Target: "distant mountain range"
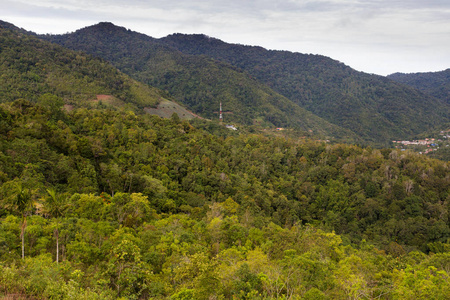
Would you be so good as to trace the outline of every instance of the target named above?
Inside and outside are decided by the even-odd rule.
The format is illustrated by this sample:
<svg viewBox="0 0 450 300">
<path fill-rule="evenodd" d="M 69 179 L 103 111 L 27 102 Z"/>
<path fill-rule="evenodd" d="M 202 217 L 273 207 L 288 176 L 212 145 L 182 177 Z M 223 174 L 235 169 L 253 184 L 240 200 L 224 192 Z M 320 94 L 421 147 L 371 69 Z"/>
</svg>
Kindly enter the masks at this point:
<svg viewBox="0 0 450 300">
<path fill-rule="evenodd" d="M 273 127 L 288 127 L 297 128 L 325 138 L 384 146 L 394 139 L 409 138 L 426 131 L 439 128 L 449 121 L 450 104 L 437 94 L 424 89 L 396 82 L 395 74 L 385 77 L 358 72 L 339 62 L 325 56 L 300 54 L 284 51 L 271 51 L 258 47 L 231 44 L 203 35 L 190 35 L 176 34 L 157 39 L 106 22 L 81 29 L 73 33 L 61 35 L 42 35 L 38 37 L 73 50 L 80 50 L 110 62 L 121 71 L 138 81 L 147 84 L 158 96 L 154 106 L 163 98 L 172 97 L 195 113 L 207 118 L 218 118 L 219 103 L 222 102 L 226 120 L 243 124 Z M 33 35 L 10 24 L 2 27 Z"/>
<path fill-rule="evenodd" d="M 441 99 L 430 97 L 427 92 L 421 93 L 384 77 L 358 72 L 339 62 L 324 56 L 293 53 L 286 51 L 269 51 L 263 48 L 231 44 L 203 35 L 192 35 L 174 34 L 160 40 L 184 53 L 195 55 L 205 55 L 231 64 L 244 70 L 294 102 L 332 123 L 354 131 L 366 140 L 375 142 L 389 140 L 391 137 L 413 135 L 449 120 L 449 108 L 448 103 L 444 104 Z"/>
<path fill-rule="evenodd" d="M 437 72 L 413 73 L 409 74 L 399 73 L 395 73 L 388 76 L 387 77 L 397 82 L 405 84 L 444 101 L 448 104 L 450 104 L 450 68 L 443 71 Z"/>
<path fill-rule="evenodd" d="M 197 56 L 185 54 L 154 39 L 145 35 L 127 30 L 109 23 L 101 23 L 97 25 L 79 30 L 71 34 L 52 36 L 41 36 L 46 39 L 72 49 L 80 50 L 103 58 L 111 62 L 118 68 L 132 77 L 140 81 L 167 91 L 179 101 L 201 116 L 211 119 L 218 119 L 220 102 L 222 102 L 226 121 L 249 125 L 256 124 L 263 126 L 292 127 L 306 131 L 325 138 L 344 138 L 355 141 L 357 137 L 354 133 L 319 117 L 272 90 L 266 85 L 253 78 L 246 72 L 229 64 L 218 61 L 205 56 Z"/>
</svg>

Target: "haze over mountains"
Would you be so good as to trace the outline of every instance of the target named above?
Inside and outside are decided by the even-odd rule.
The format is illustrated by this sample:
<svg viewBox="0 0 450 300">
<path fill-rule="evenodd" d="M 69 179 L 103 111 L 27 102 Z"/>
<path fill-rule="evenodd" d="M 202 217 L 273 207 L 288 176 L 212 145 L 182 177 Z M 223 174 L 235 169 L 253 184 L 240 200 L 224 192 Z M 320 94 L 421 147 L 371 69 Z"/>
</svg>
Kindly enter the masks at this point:
<svg viewBox="0 0 450 300">
<path fill-rule="evenodd" d="M 219 102 L 223 103 L 227 120 L 241 124 L 298 128 L 325 138 L 384 146 L 394 139 L 407 139 L 426 131 L 440 129 L 449 121 L 450 105 L 442 94 L 400 83 L 385 77 L 363 73 L 325 56 L 296 53 L 285 51 L 270 51 L 260 47 L 231 44 L 203 35 L 174 34 L 160 39 L 156 39 L 107 22 L 103 22 L 65 35 L 44 35 L 39 37 L 74 50 L 80 50 L 111 62 L 115 67 L 137 80 L 165 91 L 196 114 L 212 119 L 217 118 Z"/>
</svg>

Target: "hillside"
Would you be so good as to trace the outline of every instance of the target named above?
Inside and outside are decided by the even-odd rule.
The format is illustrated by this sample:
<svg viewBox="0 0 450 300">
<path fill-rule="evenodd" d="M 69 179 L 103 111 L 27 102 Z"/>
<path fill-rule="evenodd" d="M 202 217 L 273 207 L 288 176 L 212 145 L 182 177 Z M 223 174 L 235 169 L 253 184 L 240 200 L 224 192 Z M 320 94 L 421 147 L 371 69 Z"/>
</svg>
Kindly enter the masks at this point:
<svg viewBox="0 0 450 300">
<path fill-rule="evenodd" d="M 450 174 L 448 163 L 407 151 L 368 148 L 287 137 L 290 130 L 279 131 L 280 136 L 261 134 L 231 131 L 217 123 L 201 119 L 181 120 L 183 107 L 171 101 L 168 93 L 135 81 L 104 60 L 40 40 L 26 32 L 0 27 L 0 299 L 103 299 L 175 300 L 248 299 L 447 299 L 450 292 Z M 211 77 L 228 74 L 233 85 L 236 77 L 242 80 L 242 90 L 266 97 L 263 109 L 272 109 L 270 99 L 287 100 L 249 77 L 248 73 L 224 63 L 158 50 L 150 61 L 155 64 L 166 56 L 167 69 L 189 72 L 198 63 L 197 72 L 214 72 Z M 183 86 L 177 77 L 167 79 L 167 85 L 174 81 Z M 259 112 L 263 124 L 270 115 Z M 142 112 L 156 112 L 165 118 Z M 171 109 L 179 114 L 169 118 Z"/>
<path fill-rule="evenodd" d="M 28 31 L 22 28 L 20 28 L 11 23 L 0 20 L 0 28 L 7 29 L 17 32 L 32 35 L 36 35 L 34 32 Z"/>
<path fill-rule="evenodd" d="M 358 72 L 339 62 L 324 56 L 316 55 L 309 55 L 284 51 L 271 51 L 258 47 L 231 44 L 203 35 L 192 35 L 174 34 L 160 40 L 163 44 L 173 47 L 186 54 L 207 56 L 233 65 L 244 70 L 257 79 L 266 84 L 295 103 L 332 123 L 351 130 L 368 141 L 379 143 L 384 143 L 396 138 L 407 137 L 428 130 L 448 121 L 450 106 L 436 99 L 418 91 L 396 83 L 384 77 Z"/>
<path fill-rule="evenodd" d="M 444 101 L 448 104 L 450 104 L 450 69 L 446 69 L 446 70 L 438 72 L 413 73 L 409 74 L 399 73 L 395 73 L 388 76 L 387 77 L 397 82 L 410 86 L 434 97 L 440 99 Z"/>
<path fill-rule="evenodd" d="M 116 26 L 110 23 L 100 23 L 66 35 L 41 37 L 73 49 L 82 50 L 110 61 L 121 70 L 136 79 L 169 92 L 195 112 L 208 118 L 217 118 L 218 104 L 222 101 L 228 120 L 244 124 L 258 124 L 281 127 L 296 127 L 328 138 L 335 137 L 341 138 L 348 135 L 349 139 L 355 141 L 355 134 L 367 143 L 387 146 L 392 139 L 404 139 L 437 128 L 448 121 L 450 105 L 430 96 L 381 76 L 362 73 L 324 56 L 295 53 L 284 51 L 271 51 L 258 47 L 228 44 L 216 39 L 201 35 L 189 35 L 175 34 L 161 39 L 157 39 Z"/>
<path fill-rule="evenodd" d="M 273 298 L 346 299 L 360 295 L 372 299 L 445 299 L 449 292 L 449 164 L 413 153 L 388 149 L 382 150 L 266 137 L 254 134 L 223 137 L 208 134 L 185 121 L 104 109 L 79 109 L 55 115 L 51 109 L 22 100 L 0 104 L 0 296 L 40 299 L 210 299 L 269 299 Z"/>
<path fill-rule="evenodd" d="M 179 101 L 201 116 L 211 119 L 218 119 L 219 103 L 222 102 L 225 121 L 249 125 L 255 124 L 272 127 L 292 127 L 330 139 L 337 139 L 351 141 L 358 140 L 352 132 L 330 123 L 300 107 L 272 90 L 236 67 L 206 57 L 187 55 L 161 44 L 152 38 L 109 23 L 102 23 L 81 29 L 71 34 L 41 37 L 72 49 L 81 50 L 91 54 L 99 56 L 111 62 L 118 68 L 134 78 L 150 85 L 166 90 Z"/>
<path fill-rule="evenodd" d="M 104 60 L 73 51 L 37 38 L 25 31 L 19 30 L 10 24 L 3 22 L 0 26 L 0 77 L 0 102 L 10 102 L 20 98 L 34 102 L 47 102 L 48 106 L 53 104 L 64 105 L 69 108 L 78 107 L 95 107 L 99 105 L 114 108 L 124 107 L 142 113 L 144 108 L 156 107 L 162 100 L 169 101 L 165 93 L 141 83 L 120 72 L 109 63 Z"/>
</svg>

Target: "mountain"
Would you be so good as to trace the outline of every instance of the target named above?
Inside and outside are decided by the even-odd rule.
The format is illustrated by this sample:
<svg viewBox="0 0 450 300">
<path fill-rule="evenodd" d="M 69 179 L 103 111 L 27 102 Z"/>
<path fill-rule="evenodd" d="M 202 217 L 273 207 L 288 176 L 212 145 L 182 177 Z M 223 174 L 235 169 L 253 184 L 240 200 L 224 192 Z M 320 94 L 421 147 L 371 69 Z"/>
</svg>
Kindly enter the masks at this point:
<svg viewBox="0 0 450 300">
<path fill-rule="evenodd" d="M 0 84 L 0 102 L 9 102 L 22 98 L 33 102 L 44 101 L 43 99 L 59 99 L 69 107 L 87 107 L 100 105 L 114 107 L 120 107 L 124 106 L 143 113 L 145 108 L 156 108 L 160 102 L 173 103 L 162 91 L 148 86 L 132 79 L 119 71 L 109 63 L 101 59 L 86 55 L 37 38 L 28 32 L 3 21 L 0 25 Z"/>
<path fill-rule="evenodd" d="M 285 51 L 270 51 L 260 47 L 231 44 L 203 35 L 194 35 L 174 34 L 161 39 L 162 43 L 175 48 L 184 53 L 194 55 L 204 55 L 233 65 L 244 70 L 279 93 L 308 110 L 332 123 L 351 130 L 367 140 L 375 142 L 384 142 L 393 138 L 411 136 L 434 127 L 448 120 L 450 109 L 449 105 L 416 90 L 397 83 L 385 77 L 358 72 L 339 62 L 320 55 L 310 55 Z"/>
<path fill-rule="evenodd" d="M 251 76 L 246 72 L 227 63 L 219 62 L 208 57 L 183 54 L 179 51 L 164 45 L 155 39 L 110 23 L 101 23 L 93 26 L 87 27 L 70 34 L 52 36 L 48 35 L 41 37 L 69 48 L 84 51 L 93 55 L 99 56 L 111 62 L 118 68 L 134 78 L 150 85 L 166 90 L 179 101 L 191 108 L 194 112 L 211 119 L 218 119 L 220 101 L 222 102 L 225 122 L 236 122 L 249 125 L 256 124 L 280 127 L 293 127 L 329 138 L 346 138 L 350 140 L 356 140 L 356 135 L 349 131 L 332 124 L 304 109 L 274 91 Z"/>
<path fill-rule="evenodd" d="M 411 73 L 409 74 L 400 73 L 396 73 L 386 76 L 389 78 L 397 82 L 408 85 L 434 97 L 440 99 L 444 101 L 448 104 L 450 104 L 450 69 L 446 69 L 446 70 L 438 72 Z"/>
<path fill-rule="evenodd" d="M 0 28 L 7 29 L 22 33 L 28 34 L 35 35 L 35 33 L 28 31 L 22 28 L 20 28 L 11 23 L 0 20 Z"/>
<path fill-rule="evenodd" d="M 393 139 L 408 138 L 440 126 L 448 121 L 450 106 L 438 99 L 384 77 L 358 72 L 339 62 L 321 55 L 309 55 L 284 51 L 271 51 L 258 47 L 231 44 L 203 35 L 192 35 L 174 34 L 160 40 L 107 23 L 100 23 L 69 34 L 53 36 L 47 35 L 41 37 L 72 49 L 82 50 L 110 61 L 121 70 L 136 79 L 168 91 L 180 101 L 198 113 L 209 118 L 217 118 L 218 106 L 221 100 L 229 120 L 247 124 L 258 123 L 279 126 L 292 126 L 340 137 L 351 132 L 356 134 L 370 144 L 385 146 Z M 314 114 L 307 114 L 302 108 Z M 347 129 L 346 133 L 339 128 Z"/>
</svg>

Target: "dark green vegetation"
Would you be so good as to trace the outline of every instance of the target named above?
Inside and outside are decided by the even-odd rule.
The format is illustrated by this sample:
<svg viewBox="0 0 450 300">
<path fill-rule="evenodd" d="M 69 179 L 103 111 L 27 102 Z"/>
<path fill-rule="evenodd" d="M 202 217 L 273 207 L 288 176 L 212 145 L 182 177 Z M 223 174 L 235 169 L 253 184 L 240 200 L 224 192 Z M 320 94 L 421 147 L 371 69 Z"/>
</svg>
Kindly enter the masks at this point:
<svg viewBox="0 0 450 300">
<path fill-rule="evenodd" d="M 388 149 L 380 150 L 341 144 L 332 144 L 231 131 L 216 123 L 202 120 L 182 121 L 177 114 L 168 119 L 142 114 L 141 108 L 165 94 L 130 79 L 102 60 L 40 41 L 27 34 L 0 29 L 1 72 L 0 119 L 0 297 L 43 299 L 413 299 L 447 299 L 449 294 L 450 251 L 449 238 L 450 167 L 448 163 L 407 152 Z M 109 95 L 110 103 L 92 104 L 92 96 Z M 61 110 L 65 103 L 74 105 L 72 110 Z"/>
<path fill-rule="evenodd" d="M 127 105 L 137 111 L 149 106 L 155 106 L 164 98 L 159 90 L 147 86 L 130 78 L 119 71 L 107 62 L 98 58 L 91 57 L 36 38 L 32 35 L 6 29 L 0 26 L 0 102 L 7 102 L 22 98 L 35 102 L 42 97 L 64 100 L 65 104 L 87 107 L 93 105 L 98 105 L 98 95 L 105 95 L 102 104 L 106 105 L 110 104 L 116 107 Z"/>
<path fill-rule="evenodd" d="M 438 72 L 414 73 L 409 74 L 399 73 L 394 73 L 386 77 L 395 81 L 412 87 L 434 97 L 439 99 L 448 104 L 450 104 L 450 69 Z M 440 146 L 439 149 L 428 154 L 429 156 L 447 161 L 450 161 L 450 147 L 447 146 L 450 144 L 449 138 L 445 137 L 450 129 L 450 116 L 447 114 L 447 123 L 442 125 L 438 130 L 430 130 L 417 136 L 421 138 L 435 138 Z"/>
<path fill-rule="evenodd" d="M 386 146 L 392 139 L 405 139 L 422 132 L 438 128 L 448 121 L 450 113 L 450 104 L 384 77 L 358 72 L 343 64 L 321 55 L 308 55 L 283 51 L 269 51 L 264 48 L 230 44 L 202 35 L 189 35 L 175 34 L 159 40 L 107 23 L 101 23 L 69 34 L 42 37 L 73 49 L 82 50 L 110 61 L 122 71 L 141 81 L 168 91 L 179 100 L 196 112 L 210 118 L 217 117 L 218 101 L 225 103 L 225 109 L 234 112 L 228 119 L 244 124 L 250 124 L 256 120 L 265 121 L 276 126 L 294 126 L 338 138 L 346 136 L 355 140 L 351 132 L 368 144 Z M 306 109 L 322 119 L 316 118 L 301 109 Z M 339 127 L 331 127 L 323 119 Z M 344 132 L 337 128 L 346 128 Z"/>
<path fill-rule="evenodd" d="M 448 104 L 450 103 L 450 69 L 438 72 L 414 73 L 409 74 L 399 73 L 395 73 L 388 76 L 387 77 L 397 82 L 408 85 L 421 91 L 444 101 Z"/>
<path fill-rule="evenodd" d="M 228 44 L 216 39 L 201 35 L 191 35 L 175 34 L 160 40 L 184 53 L 196 55 L 205 55 L 233 65 L 245 71 L 266 84 L 295 103 L 332 123 L 351 130 L 368 142 L 382 144 L 397 138 L 405 138 L 436 127 L 448 121 L 450 116 L 450 106 L 446 103 L 405 86 L 396 83 L 384 77 L 358 72 L 343 64 L 324 56 L 316 55 L 309 55 L 284 51 L 269 51 L 260 47 L 253 47 L 241 45 Z"/>
<path fill-rule="evenodd" d="M 404 138 L 436 127 L 448 121 L 450 114 L 450 105 L 434 98 L 380 76 L 372 75 L 356 71 L 341 63 L 320 55 L 308 55 L 283 51 L 269 51 L 260 47 L 253 47 L 241 45 L 228 44 L 216 39 L 201 35 L 189 35 L 175 34 L 162 39 L 160 41 L 187 54 L 203 55 L 229 63 L 243 70 L 302 107 L 332 123 L 351 130 L 369 142 L 382 144 L 393 139 Z"/>
<path fill-rule="evenodd" d="M 236 121 L 242 124 L 250 124 L 254 122 L 266 123 L 284 127 L 289 126 L 312 131 L 316 134 L 322 134 L 329 138 L 345 138 L 355 141 L 355 132 L 367 142 L 386 143 L 392 136 L 405 135 L 424 130 L 434 122 L 439 122 L 442 118 L 432 113 L 435 118 L 428 118 L 424 123 L 422 118 L 415 118 L 418 126 L 412 129 L 406 123 L 396 124 L 395 113 L 387 112 L 387 107 L 395 104 L 376 104 L 378 110 L 386 109 L 388 116 L 381 117 L 365 104 L 363 110 L 351 104 L 344 107 L 335 101 L 340 101 L 335 89 L 342 89 L 321 75 L 310 73 L 311 80 L 316 83 L 319 79 L 328 84 L 297 87 L 308 93 L 309 100 L 316 108 L 309 107 L 305 104 L 292 98 L 294 94 L 284 93 L 285 98 L 268 87 L 275 87 L 274 83 L 260 78 L 242 65 L 230 66 L 234 61 L 219 62 L 203 55 L 187 55 L 167 46 L 166 40 L 156 40 L 147 36 L 127 30 L 109 23 L 100 24 L 82 29 L 70 34 L 58 36 L 42 36 L 45 38 L 73 49 L 82 50 L 110 61 L 121 70 L 135 78 L 154 86 L 167 90 L 179 100 L 195 111 L 209 118 L 217 118 L 218 102 L 223 101 L 225 111 L 233 113 L 226 115 L 228 120 Z M 277 82 L 283 80 L 282 74 L 278 74 L 280 68 L 285 69 L 296 64 L 295 60 L 287 60 L 279 69 L 266 54 L 255 69 L 259 69 L 268 64 L 271 78 Z M 315 93 L 328 93 L 327 103 L 320 104 L 318 99 L 324 95 L 311 96 Z M 417 107 L 408 103 L 408 107 L 402 112 L 410 117 L 409 113 L 415 112 Z M 348 118 L 340 124 L 329 115 L 338 113 L 341 119 Z M 288 75 L 296 85 L 302 83 L 294 76 Z M 426 107 L 432 109 L 434 100 L 426 99 L 431 101 Z M 316 115 L 308 113 L 300 107 L 305 107 Z M 389 126 L 379 126 L 386 123 L 385 118 L 389 119 Z M 250 57 L 253 53 L 250 49 L 246 55 Z M 303 74 L 310 70 L 302 70 L 297 74 Z M 323 118 L 335 124 L 334 128 Z M 353 126 L 348 126 L 344 122 L 352 122 Z M 294 83 L 284 82 L 288 86 L 292 86 Z M 247 61 L 248 57 L 242 57 L 239 59 Z M 390 95 L 385 102 L 391 102 Z M 336 97 L 331 103 L 330 96 Z M 338 129 L 347 126 L 347 130 Z M 313 66 L 318 62 L 312 61 Z M 329 69 L 325 66 L 320 69 Z M 332 60 L 321 58 L 326 61 Z M 341 77 L 340 73 L 335 76 Z M 315 60 L 315 56 L 310 56 Z M 349 68 L 344 68 L 350 72 Z"/>
<path fill-rule="evenodd" d="M 241 70 L 228 64 L 222 63 L 209 58 L 182 54 L 177 50 L 162 45 L 156 40 L 152 38 L 109 23 L 101 23 L 97 25 L 82 29 L 71 34 L 41 37 L 73 49 L 80 50 L 101 57 L 112 62 L 116 67 L 138 80 L 167 91 L 179 101 L 200 115 L 212 119 L 218 119 L 219 103 L 223 102 L 226 122 L 236 122 L 247 125 L 256 124 L 264 126 L 292 127 L 313 133 L 324 138 L 351 141 L 359 140 L 355 134 L 338 126 L 332 124 L 303 109 L 259 82 Z"/>
</svg>

